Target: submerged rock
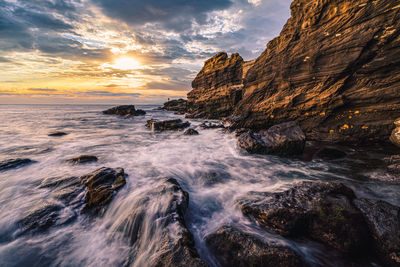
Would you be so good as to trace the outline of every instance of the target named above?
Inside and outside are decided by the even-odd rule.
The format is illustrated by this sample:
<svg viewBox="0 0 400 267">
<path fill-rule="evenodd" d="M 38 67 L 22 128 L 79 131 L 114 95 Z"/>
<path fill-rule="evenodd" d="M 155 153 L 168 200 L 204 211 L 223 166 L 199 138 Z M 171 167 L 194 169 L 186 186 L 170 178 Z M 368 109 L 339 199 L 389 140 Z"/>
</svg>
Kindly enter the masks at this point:
<svg viewBox="0 0 400 267">
<path fill-rule="evenodd" d="M 396 127 L 392 132 L 391 136 L 390 137 L 390 141 L 395 145 L 399 147 L 400 147 L 400 118 L 398 118 L 394 123 Z"/>
<path fill-rule="evenodd" d="M 201 128 L 206 129 L 224 128 L 224 125 L 221 123 L 215 123 L 206 121 L 201 124 L 200 125 Z"/>
<path fill-rule="evenodd" d="M 351 189 L 340 183 L 316 182 L 302 182 L 297 184 L 290 189 L 279 193 L 255 193 L 247 198 L 240 200 L 239 205 L 244 214 L 254 219 L 267 229 L 287 237 L 304 237 L 312 239 L 334 248 L 346 254 L 354 254 L 365 253 L 369 247 L 370 243 L 367 225 L 362 214 L 355 206 L 353 202 L 355 195 Z"/>
<path fill-rule="evenodd" d="M 95 156 L 91 155 L 83 155 L 76 157 L 69 160 L 67 161 L 76 164 L 82 164 L 87 163 L 99 161 L 97 160 L 99 159 Z"/>
<path fill-rule="evenodd" d="M 300 256 L 292 250 L 286 247 L 272 246 L 265 243 L 253 235 L 245 233 L 235 228 L 227 226 L 223 226 L 215 232 L 205 237 L 205 241 L 207 246 L 217 260 L 221 267 L 228 267 L 233 266 L 244 267 L 251 266 L 256 267 L 273 266 L 279 267 L 308 266 L 302 260 Z"/>
<path fill-rule="evenodd" d="M 67 133 L 59 131 L 55 131 L 57 132 L 53 132 L 49 134 L 48 135 L 48 136 L 55 137 L 59 137 L 67 135 Z"/>
<path fill-rule="evenodd" d="M 316 158 L 319 158 L 325 160 L 334 160 L 343 158 L 347 156 L 347 154 L 343 151 L 339 149 L 332 147 L 324 147 L 320 149 L 314 154 L 315 159 Z"/>
<path fill-rule="evenodd" d="M 176 114 L 185 114 L 187 110 L 187 100 L 183 99 L 179 99 L 175 100 L 171 100 L 163 104 L 163 107 L 157 108 L 157 110 L 164 110 L 171 111 L 175 111 Z"/>
<path fill-rule="evenodd" d="M 298 124 L 295 122 L 287 122 L 272 127 L 267 130 L 260 131 L 256 133 L 254 132 L 245 132 L 239 135 L 238 140 L 238 146 L 244 149 L 250 153 L 265 154 L 290 155 L 300 154 L 303 152 L 305 144 L 305 136 Z"/>
<path fill-rule="evenodd" d="M 384 201 L 379 200 L 361 199 L 355 200 L 355 205 L 361 210 L 367 222 L 375 242 L 375 246 L 381 257 L 387 266 L 400 266 L 400 208 L 392 205 Z"/>
<path fill-rule="evenodd" d="M 185 222 L 185 215 L 188 208 L 189 200 L 189 196 L 187 192 L 183 190 L 177 181 L 172 178 L 166 178 L 161 180 L 149 190 L 135 196 L 135 200 L 131 204 L 131 210 L 128 210 L 123 219 L 119 218 L 114 226 L 117 230 L 121 230 L 133 248 L 132 264 L 136 266 L 208 266 L 205 262 L 201 260 L 195 248 L 193 236 L 187 228 Z M 148 242 L 153 239 L 155 242 Z"/>
<path fill-rule="evenodd" d="M 136 110 L 135 106 L 133 105 L 121 105 L 123 106 L 119 106 L 111 108 L 107 110 L 103 111 L 103 114 L 110 115 L 129 116 L 136 116 L 145 115 L 146 113 L 145 111 L 141 110 Z"/>
<path fill-rule="evenodd" d="M 161 121 L 156 120 L 152 119 L 153 120 L 148 120 L 146 124 L 146 127 L 150 128 L 152 131 L 156 131 L 175 130 L 182 130 L 190 126 L 190 123 L 188 122 L 184 122 L 180 119 L 169 120 Z"/>
<path fill-rule="evenodd" d="M 0 171 L 3 171 L 24 166 L 34 163 L 36 162 L 26 158 L 19 158 L 17 159 L 11 159 L 5 160 L 0 162 Z"/>
<path fill-rule="evenodd" d="M 83 209 L 85 211 L 91 211 L 96 213 L 100 211 L 107 204 L 112 200 L 114 193 L 126 184 L 124 169 L 120 168 L 113 169 L 104 167 L 86 175 L 79 177 L 82 183 L 87 186 L 88 190 L 85 196 L 85 201 L 86 203 Z"/>
<path fill-rule="evenodd" d="M 199 135 L 199 132 L 196 130 L 192 128 L 185 130 L 184 135 Z"/>
</svg>

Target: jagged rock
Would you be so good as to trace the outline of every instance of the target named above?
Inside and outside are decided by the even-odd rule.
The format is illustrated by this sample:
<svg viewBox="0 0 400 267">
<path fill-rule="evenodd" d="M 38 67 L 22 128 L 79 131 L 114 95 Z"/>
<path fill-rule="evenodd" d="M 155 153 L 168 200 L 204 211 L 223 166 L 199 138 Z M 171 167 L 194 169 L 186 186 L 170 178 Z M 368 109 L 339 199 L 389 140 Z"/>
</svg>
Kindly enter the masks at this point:
<svg viewBox="0 0 400 267">
<path fill-rule="evenodd" d="M 119 106 L 111 108 L 107 110 L 103 111 L 103 114 L 111 115 L 128 116 L 136 116 L 145 115 L 146 113 L 145 111 L 141 110 L 136 110 L 135 106 L 133 105 L 121 105 L 123 106 Z"/>
<path fill-rule="evenodd" d="M 246 150 L 251 153 L 266 154 L 288 155 L 301 154 L 303 151 L 305 144 L 305 136 L 304 134 L 296 122 L 287 122 L 272 127 L 267 130 L 260 131 L 256 133 L 252 132 L 245 132 L 238 136 L 238 146 Z"/>
<path fill-rule="evenodd" d="M 88 190 L 85 197 L 85 201 L 86 203 L 83 209 L 85 211 L 91 211 L 96 213 L 103 209 L 105 205 L 109 203 L 113 197 L 114 193 L 126 184 L 124 169 L 120 168 L 112 169 L 103 167 L 89 174 L 80 177 L 81 183 L 87 186 Z"/>
<path fill-rule="evenodd" d="M 175 111 L 175 114 L 185 114 L 187 110 L 187 100 L 181 99 L 177 99 L 179 100 L 171 100 L 163 104 L 163 107 L 157 108 L 157 110 L 164 110 L 171 111 Z"/>
<path fill-rule="evenodd" d="M 397 17 L 399 9 L 398 2 L 393 0 L 369 1 L 365 0 L 355 1 L 295 0 L 291 5 L 291 16 L 278 37 L 269 42 L 265 51 L 253 62 L 244 78 L 240 79 L 240 71 L 234 71 L 241 63 L 227 63 L 227 57 L 219 54 L 206 62 L 205 66 L 193 83 L 193 89 L 188 95 L 189 104 L 199 116 L 219 118 L 233 114 L 241 118 L 233 127 L 237 128 L 266 129 L 271 126 L 287 121 L 298 121 L 308 140 L 335 142 L 346 141 L 350 142 L 387 141 L 393 129 L 393 121 L 400 116 L 400 96 L 399 92 L 400 78 L 400 21 Z M 236 87 L 242 87 L 241 100 L 228 102 L 228 95 L 236 93 Z"/>
<path fill-rule="evenodd" d="M 99 161 L 97 160 L 99 159 L 95 156 L 91 155 L 83 155 L 76 157 L 69 160 L 67 161 L 76 164 L 82 164 L 87 163 Z"/>
<path fill-rule="evenodd" d="M 235 228 L 228 226 L 223 226 L 215 232 L 205 237 L 205 241 L 207 246 L 222 267 L 235 266 L 251 266 L 255 267 L 272 266 L 281 267 L 298 266 L 308 266 L 302 260 L 300 256 L 290 249 L 285 247 L 273 246 L 266 244 L 255 236 L 243 232 Z"/>
<path fill-rule="evenodd" d="M 400 118 L 398 118 L 394 123 L 396 127 L 392 132 L 391 136 L 390 137 L 390 141 L 395 145 L 399 147 L 400 147 Z"/>
<path fill-rule="evenodd" d="M 192 128 L 185 130 L 184 135 L 199 135 L 199 132 Z"/>
<path fill-rule="evenodd" d="M 185 222 L 185 214 L 187 210 L 189 202 L 189 196 L 187 192 L 183 190 L 177 181 L 172 178 L 166 178 L 161 180 L 149 190 L 135 196 L 135 200 L 131 204 L 131 210 L 123 215 L 125 217 L 117 219 L 114 228 L 123 232 L 133 249 L 133 254 L 134 266 L 207 266 L 207 264 L 201 260 L 195 248 L 193 236 L 187 228 Z M 149 239 L 155 239 L 158 241 L 149 243 Z M 140 258 L 135 256 L 140 254 Z"/>
<path fill-rule="evenodd" d="M 59 131 L 55 131 L 57 132 L 53 132 L 49 134 L 48 135 L 48 136 L 55 137 L 59 137 L 67 135 L 67 133 Z"/>
<path fill-rule="evenodd" d="M 20 167 L 25 166 L 29 164 L 35 163 L 36 162 L 26 158 L 23 159 L 20 158 L 16 159 L 11 159 L 5 160 L 0 162 L 0 171 L 3 171 L 11 169 Z"/>
<path fill-rule="evenodd" d="M 355 204 L 363 213 L 368 223 L 371 232 L 372 232 L 376 247 L 386 266 L 400 266 L 400 208 L 392 205 L 384 201 L 365 199 L 355 200 Z"/>
<path fill-rule="evenodd" d="M 304 237 L 312 239 L 334 248 L 344 253 L 355 254 L 365 253 L 369 248 L 370 244 L 368 228 L 362 214 L 355 206 L 353 202 L 355 196 L 352 190 L 341 183 L 315 182 L 302 182 L 297 184 L 290 189 L 279 193 L 255 193 L 239 201 L 239 205 L 243 213 L 259 222 L 265 228 L 287 237 Z"/>
<path fill-rule="evenodd" d="M 161 121 L 156 120 L 152 119 L 153 120 L 148 120 L 146 124 L 146 127 L 150 128 L 152 131 L 156 131 L 175 130 L 182 130 L 190 126 L 190 123 L 188 122 L 184 122 L 180 119 L 169 120 Z"/>
<path fill-rule="evenodd" d="M 387 163 L 387 169 L 388 175 L 381 175 L 373 178 L 377 180 L 384 182 L 395 183 L 400 183 L 400 155 L 392 155 L 392 156 L 384 158 L 385 163 Z"/>
<path fill-rule="evenodd" d="M 192 83 L 193 90 L 188 93 L 188 114 L 187 116 L 192 118 L 201 117 L 212 119 L 213 118 L 220 118 L 229 115 L 242 96 L 243 78 L 248 68 L 249 63 L 245 63 L 239 54 L 232 54 L 230 59 L 226 53 L 221 52 L 205 62 L 204 66 Z"/>
<path fill-rule="evenodd" d="M 201 124 L 200 125 L 201 128 L 206 129 L 224 128 L 224 125 L 221 123 L 215 123 L 206 121 Z"/>
</svg>

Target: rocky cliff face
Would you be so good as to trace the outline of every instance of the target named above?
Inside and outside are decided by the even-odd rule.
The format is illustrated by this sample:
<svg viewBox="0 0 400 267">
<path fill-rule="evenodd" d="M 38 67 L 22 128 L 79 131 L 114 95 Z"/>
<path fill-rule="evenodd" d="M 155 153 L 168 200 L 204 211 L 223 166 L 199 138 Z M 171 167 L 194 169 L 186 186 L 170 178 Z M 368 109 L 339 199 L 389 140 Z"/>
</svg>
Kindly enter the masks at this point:
<svg viewBox="0 0 400 267">
<path fill-rule="evenodd" d="M 206 117 L 225 116 L 231 114 L 239 116 L 236 127 L 243 127 L 261 129 L 283 122 L 297 120 L 306 134 L 308 139 L 330 141 L 354 141 L 387 140 L 394 127 L 393 121 L 400 116 L 400 2 L 391 0 L 372 1 L 368 0 L 295 0 L 291 6 L 292 15 L 283 29 L 280 36 L 268 43 L 267 48 L 249 69 L 244 79 L 241 99 L 232 109 L 225 109 L 223 114 L 214 113 L 213 109 L 204 108 L 206 102 L 216 106 L 222 102 L 219 94 L 211 85 L 205 90 L 199 90 L 200 81 L 209 85 L 218 84 L 218 88 L 224 88 L 224 92 L 233 92 L 232 87 L 239 84 L 239 73 L 220 71 L 207 61 L 206 65 L 193 84 L 193 90 L 190 94 L 189 103 L 193 106 L 197 106 Z"/>
<path fill-rule="evenodd" d="M 188 105 L 189 117 L 194 117 L 217 118 L 230 115 L 234 108 L 241 98 L 242 94 L 244 73 L 244 69 L 250 69 L 239 54 L 232 54 L 230 59 L 227 54 L 221 52 L 205 62 L 205 64 L 203 68 L 192 83 L 193 90 L 188 93 Z"/>
</svg>

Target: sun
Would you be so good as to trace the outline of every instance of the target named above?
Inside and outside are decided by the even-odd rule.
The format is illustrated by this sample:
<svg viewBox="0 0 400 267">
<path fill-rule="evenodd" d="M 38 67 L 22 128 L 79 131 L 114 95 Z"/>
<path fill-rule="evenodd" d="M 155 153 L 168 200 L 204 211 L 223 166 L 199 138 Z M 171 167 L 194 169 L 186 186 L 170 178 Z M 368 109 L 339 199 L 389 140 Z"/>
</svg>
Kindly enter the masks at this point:
<svg viewBox="0 0 400 267">
<path fill-rule="evenodd" d="M 119 57 L 121 58 L 117 58 L 111 66 L 116 69 L 125 70 L 130 70 L 137 69 L 141 66 L 139 62 L 133 58 L 129 57 Z"/>
</svg>

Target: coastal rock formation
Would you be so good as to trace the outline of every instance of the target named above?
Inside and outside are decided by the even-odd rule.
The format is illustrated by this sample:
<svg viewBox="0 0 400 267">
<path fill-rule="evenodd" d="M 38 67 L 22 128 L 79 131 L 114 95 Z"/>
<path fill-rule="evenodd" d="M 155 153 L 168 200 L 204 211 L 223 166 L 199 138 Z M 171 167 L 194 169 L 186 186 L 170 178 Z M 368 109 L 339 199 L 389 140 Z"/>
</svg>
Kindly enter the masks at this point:
<svg viewBox="0 0 400 267">
<path fill-rule="evenodd" d="M 172 178 L 163 178 L 149 190 L 137 195 L 131 203 L 131 207 L 125 215 L 121 218 L 116 218 L 116 224 L 112 227 L 122 230 L 125 237 L 132 247 L 132 259 L 136 262 L 131 262 L 136 266 L 191 266 L 195 267 L 208 265 L 201 260 L 195 248 L 193 236 L 187 228 L 185 221 L 185 216 L 189 203 L 189 196 L 187 192 L 183 190 L 177 181 Z M 149 240 L 155 240 L 155 242 L 149 242 Z"/>
<path fill-rule="evenodd" d="M 182 130 L 190 126 L 190 123 L 188 122 L 184 122 L 180 119 L 169 120 L 161 121 L 160 121 L 153 119 L 149 120 L 148 120 L 146 124 L 146 127 L 150 128 L 152 131 L 156 131 L 175 130 Z"/>
<path fill-rule="evenodd" d="M 230 59 L 227 54 L 221 52 L 205 62 L 205 64 L 203 68 L 192 83 L 193 90 L 188 93 L 188 113 L 187 117 L 196 118 L 202 117 L 212 119 L 227 116 L 231 114 L 235 106 L 240 100 L 242 96 L 243 83 L 243 79 L 245 72 L 248 68 L 242 57 L 238 54 L 232 54 Z"/>
<path fill-rule="evenodd" d="M 49 134 L 48 135 L 48 136 L 55 137 L 59 137 L 67 135 L 67 133 L 60 131 L 55 131 L 57 132 L 53 132 Z"/>
<path fill-rule="evenodd" d="M 196 130 L 192 128 L 188 128 L 190 129 L 185 130 L 184 135 L 199 135 L 199 132 Z"/>
<path fill-rule="evenodd" d="M 396 127 L 392 132 L 391 136 L 390 137 L 390 141 L 397 146 L 400 147 L 400 118 L 398 118 L 394 123 Z"/>
<path fill-rule="evenodd" d="M 187 111 L 187 103 L 188 101 L 184 99 L 178 99 L 176 100 L 171 100 L 163 104 L 163 107 L 157 108 L 157 110 L 164 110 L 171 111 L 175 111 L 176 114 L 185 114 Z"/>
<path fill-rule="evenodd" d="M 400 32 L 399 5 L 397 1 L 388 0 L 374 1 L 362 0 L 358 1 L 346 0 L 325 1 L 295 0 L 291 5 L 291 17 L 287 22 L 279 36 L 268 43 L 267 48 L 251 65 L 244 78 L 240 79 L 240 66 L 244 64 L 237 54 L 228 60 L 227 56 L 221 53 L 209 60 L 193 82 L 193 89 L 188 95 L 189 106 L 197 116 L 219 118 L 234 114 L 239 118 L 233 125 L 238 128 L 264 129 L 283 122 L 298 121 L 308 140 L 336 142 L 341 141 L 357 142 L 372 141 L 387 141 L 393 129 L 393 121 L 400 116 L 400 63 Z M 236 91 L 241 97 L 230 98 Z"/>
<path fill-rule="evenodd" d="M 110 115 L 129 116 L 136 116 L 145 115 L 146 113 L 145 111 L 141 110 L 136 110 L 135 106 L 133 105 L 121 105 L 123 106 L 119 106 L 111 108 L 107 110 L 103 111 L 103 114 Z"/>
<path fill-rule="evenodd" d="M 94 162 L 98 161 L 98 158 L 96 156 L 90 155 L 83 155 L 76 157 L 69 160 L 67 161 L 75 164 L 82 164 L 87 163 Z"/>
<path fill-rule="evenodd" d="M 369 249 L 370 242 L 367 225 L 362 214 L 353 203 L 355 196 L 352 190 L 340 183 L 314 182 L 301 182 L 290 189 L 279 193 L 254 193 L 246 198 L 239 201 L 239 206 L 244 214 L 253 218 L 264 227 L 283 236 L 290 237 L 305 237 L 318 241 L 343 253 L 356 255 L 364 253 Z"/>
<path fill-rule="evenodd" d="M 355 201 L 355 205 L 362 211 L 367 221 L 375 243 L 375 246 L 381 257 L 387 266 L 400 266 L 400 208 L 392 205 L 384 201 L 365 199 L 360 199 Z"/>
<path fill-rule="evenodd" d="M 217 260 L 220 266 L 224 267 L 233 266 L 244 267 L 249 266 L 258 267 L 269 266 L 284 267 L 307 266 L 302 260 L 300 256 L 290 249 L 285 247 L 273 246 L 266 244 L 256 237 L 229 226 L 223 226 L 215 232 L 205 237 L 206 244 Z"/>
<path fill-rule="evenodd" d="M 239 135 L 238 140 L 238 146 L 246 150 L 251 153 L 266 154 L 288 155 L 301 154 L 303 151 L 305 144 L 305 136 L 298 124 L 295 122 L 287 122 L 271 127 L 267 130 L 263 130 L 256 133 L 254 132 L 245 132 Z"/>
<path fill-rule="evenodd" d="M 29 164 L 36 162 L 26 158 L 19 158 L 17 159 L 11 159 L 5 160 L 0 162 L 0 171 L 3 171 L 20 167 L 25 166 Z"/>
</svg>

